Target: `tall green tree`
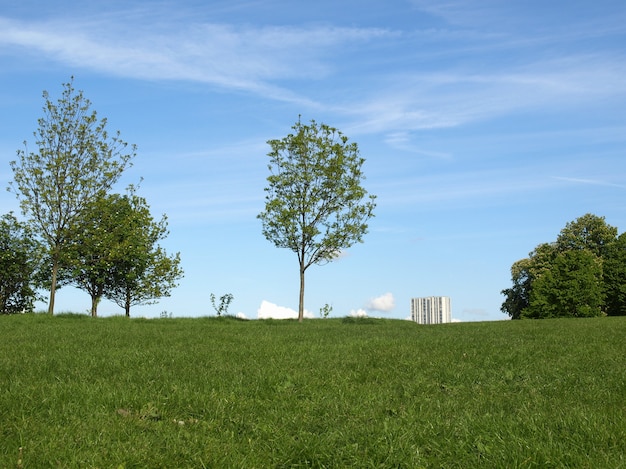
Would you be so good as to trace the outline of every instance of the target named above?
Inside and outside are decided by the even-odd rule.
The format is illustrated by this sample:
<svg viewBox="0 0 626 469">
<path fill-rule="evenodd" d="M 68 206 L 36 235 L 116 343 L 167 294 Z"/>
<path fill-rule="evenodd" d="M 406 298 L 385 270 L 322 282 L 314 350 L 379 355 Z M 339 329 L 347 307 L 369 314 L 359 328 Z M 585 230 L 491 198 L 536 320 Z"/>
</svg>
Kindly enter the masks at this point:
<svg viewBox="0 0 626 469">
<path fill-rule="evenodd" d="M 606 297 L 605 302 L 605 311 L 608 316 L 622 316 L 626 315 L 626 233 L 622 233 L 607 249 L 603 265 L 604 284 Z"/>
<path fill-rule="evenodd" d="M 586 250 L 598 257 L 603 257 L 609 245 L 616 240 L 618 229 L 606 223 L 605 218 L 588 213 L 567 224 L 559 234 L 556 241 L 556 246 L 559 251 L 576 250 Z"/>
<path fill-rule="evenodd" d="M 358 146 L 335 128 L 312 121 L 307 126 L 299 120 L 292 128 L 294 132 L 280 140 L 268 140 L 271 150 L 268 154 L 270 175 L 267 179 L 265 210 L 257 216 L 262 222 L 262 232 L 266 238 L 280 248 L 286 248 L 298 254 L 300 285 L 298 320 L 302 322 L 304 315 L 305 272 L 312 264 L 322 264 L 332 261 L 343 250 L 362 240 L 368 229 L 367 220 L 372 217 L 375 206 L 375 196 L 369 194 L 361 185 L 365 178 L 362 171 L 364 160 L 359 153 Z"/>
<path fill-rule="evenodd" d="M 539 319 L 544 318 L 573 317 L 593 317 L 602 315 L 603 297 L 602 272 L 602 265 L 600 259 L 588 250 L 581 249 L 579 250 L 571 250 L 560 253 L 556 256 L 549 269 L 545 271 L 534 281 L 530 295 L 530 304 L 522 313 L 522 317 Z"/>
<path fill-rule="evenodd" d="M 501 292 L 506 297 L 501 307 L 501 311 L 507 314 L 513 319 L 521 319 L 524 312 L 530 305 L 530 296 L 533 283 L 542 273 L 549 269 L 557 253 L 556 246 L 552 243 L 542 243 L 535 248 L 529 255 L 529 257 L 515 262 L 511 268 L 511 278 L 513 283 L 512 287 Z"/>
<path fill-rule="evenodd" d="M 103 295 L 114 281 L 113 273 L 118 263 L 127 262 L 128 251 L 127 247 L 129 238 L 136 234 L 131 231 L 136 227 L 132 224 L 133 214 L 133 209 L 128 199 L 118 194 L 112 194 L 94 200 L 87 205 L 77 223 L 74 234 L 68 246 L 65 258 L 63 274 L 78 288 L 87 292 L 91 298 L 91 316 L 97 316 L 97 309 Z"/>
<path fill-rule="evenodd" d="M 567 224 L 559 233 L 555 242 L 540 244 L 527 258 L 514 263 L 511 269 L 513 286 L 502 291 L 505 297 L 501 310 L 513 319 L 570 316 L 586 316 L 604 313 L 608 306 L 606 302 L 611 298 L 617 301 L 621 275 L 619 261 L 611 263 L 612 276 L 607 278 L 605 274 L 607 260 L 611 257 L 619 258 L 619 250 L 614 249 L 618 229 L 606 223 L 605 218 L 588 213 Z M 618 306 L 614 301 L 612 310 L 617 312 Z M 609 287 L 607 283 L 610 278 L 613 286 Z M 609 296 L 609 290 L 614 294 Z"/>
<path fill-rule="evenodd" d="M 184 274 L 180 264 L 180 252 L 169 256 L 162 247 L 158 246 L 146 252 L 148 261 L 145 269 L 141 272 L 135 267 L 130 266 L 114 285 L 115 286 L 105 292 L 105 297 L 112 301 L 125 310 L 125 315 L 129 318 L 131 306 L 152 304 L 161 298 L 171 296 L 171 290 L 178 286 L 178 281 Z"/>
<path fill-rule="evenodd" d="M 181 265 L 180 252 L 170 256 L 158 243 L 168 236 L 167 216 L 163 215 L 159 221 L 154 220 L 145 199 L 137 196 L 132 189 L 129 195 L 123 197 L 126 208 L 115 213 L 124 213 L 123 218 L 117 221 L 126 227 L 118 239 L 115 259 L 109 271 L 108 283 L 103 296 L 124 308 L 126 317 L 130 316 L 130 307 L 139 305 L 152 304 L 160 298 L 169 296 L 184 274 Z"/>
<path fill-rule="evenodd" d="M 167 235 L 167 223 L 165 215 L 160 221 L 155 221 L 144 198 L 137 196 L 132 186 L 128 195 L 112 194 L 93 201 L 84 211 L 66 258 L 66 265 L 74 284 L 79 288 L 89 293 L 91 297 L 91 315 L 97 317 L 97 307 L 103 296 L 125 309 L 125 314 L 129 317 L 131 305 L 148 303 L 157 298 L 167 296 L 182 274 L 179 254 L 170 257 L 156 243 Z"/>
<path fill-rule="evenodd" d="M 96 111 L 91 110 L 91 102 L 83 96 L 83 92 L 74 90 L 73 81 L 64 84 L 62 94 L 56 103 L 52 101 L 48 93 L 44 91 L 43 117 L 38 120 L 38 129 L 34 134 L 37 152 L 30 152 L 26 143 L 24 149 L 17 151 L 17 160 L 10 162 L 14 177 L 9 189 L 13 191 L 20 201 L 22 211 L 29 219 L 31 225 L 47 245 L 51 261 L 49 311 L 53 315 L 58 272 L 67 247 L 74 235 L 77 223 L 85 207 L 92 201 L 104 196 L 118 180 L 135 155 L 135 146 L 121 140 L 119 132 L 112 136 L 106 131 L 107 119 L 98 119 Z"/>
<path fill-rule="evenodd" d="M 0 314 L 12 314 L 26 311 L 32 312 L 36 300 L 40 299 L 37 290 L 36 274 L 41 265 L 42 257 L 41 246 L 33 235 L 28 225 L 20 223 L 11 212 L 10 213 L 0 217 Z"/>
</svg>

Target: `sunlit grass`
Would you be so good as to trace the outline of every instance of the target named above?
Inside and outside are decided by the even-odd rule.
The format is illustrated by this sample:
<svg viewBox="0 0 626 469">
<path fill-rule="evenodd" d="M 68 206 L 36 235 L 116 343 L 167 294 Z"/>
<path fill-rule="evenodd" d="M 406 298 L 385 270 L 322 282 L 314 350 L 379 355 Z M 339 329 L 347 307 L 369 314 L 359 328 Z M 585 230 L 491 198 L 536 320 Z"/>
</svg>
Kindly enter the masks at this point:
<svg viewBox="0 0 626 469">
<path fill-rule="evenodd" d="M 365 320 L 241 321 L 230 318 L 131 320 L 122 317 L 99 319 L 82 316 L 26 315 L 0 318 L 0 467 L 16 467 L 21 446 L 24 468 L 57 467 L 190 467 L 459 467 L 626 467 L 626 344 L 626 318 L 495 322 L 424 326 L 403 321 Z"/>
</svg>

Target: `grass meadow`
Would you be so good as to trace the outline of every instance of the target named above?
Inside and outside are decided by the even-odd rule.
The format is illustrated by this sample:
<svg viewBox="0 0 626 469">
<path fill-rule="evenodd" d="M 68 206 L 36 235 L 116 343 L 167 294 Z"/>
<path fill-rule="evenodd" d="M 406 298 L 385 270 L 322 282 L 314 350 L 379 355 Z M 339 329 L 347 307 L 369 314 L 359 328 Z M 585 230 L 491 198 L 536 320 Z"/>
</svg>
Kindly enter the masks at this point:
<svg viewBox="0 0 626 469">
<path fill-rule="evenodd" d="M 406 321 L 370 319 L 320 319 L 304 321 L 241 321 L 231 318 L 160 319 L 94 318 L 78 315 L 38 315 L 0 316 L 0 468 L 342 468 L 626 468 L 626 318 L 613 318 L 510 321 L 422 326 Z"/>
</svg>

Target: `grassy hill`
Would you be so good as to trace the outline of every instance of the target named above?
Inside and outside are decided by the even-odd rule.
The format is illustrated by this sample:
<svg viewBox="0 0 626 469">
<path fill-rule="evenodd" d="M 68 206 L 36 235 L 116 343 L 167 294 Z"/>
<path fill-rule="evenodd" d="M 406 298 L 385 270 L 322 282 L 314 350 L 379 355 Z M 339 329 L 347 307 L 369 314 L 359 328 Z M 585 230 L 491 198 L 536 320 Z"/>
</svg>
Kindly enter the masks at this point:
<svg viewBox="0 0 626 469">
<path fill-rule="evenodd" d="M 626 467 L 626 318 L 493 322 L 422 326 L 404 321 L 361 319 L 308 320 L 303 324 L 290 321 L 240 321 L 230 318 L 168 319 L 149 320 L 76 316 L 25 315 L 0 317 L 0 467 L 161 468 L 350 467 L 369 468 L 570 467 L 611 468 Z"/>
</svg>

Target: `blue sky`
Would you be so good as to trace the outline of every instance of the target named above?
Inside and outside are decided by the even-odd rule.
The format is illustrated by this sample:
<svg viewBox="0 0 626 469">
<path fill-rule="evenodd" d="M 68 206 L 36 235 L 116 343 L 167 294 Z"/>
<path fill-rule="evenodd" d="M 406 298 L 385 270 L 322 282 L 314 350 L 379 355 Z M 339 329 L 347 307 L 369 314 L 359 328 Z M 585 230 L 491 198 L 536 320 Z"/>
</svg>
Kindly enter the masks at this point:
<svg viewBox="0 0 626 469">
<path fill-rule="evenodd" d="M 366 189 L 377 196 L 377 210 L 363 243 L 347 250 L 344 257 L 326 266 L 313 266 L 307 271 L 306 308 L 316 317 L 324 303 L 332 304 L 334 316 L 362 313 L 400 319 L 408 318 L 412 296 L 450 295 L 454 319 L 465 321 L 503 320 L 501 290 L 510 286 L 510 266 L 540 243 L 554 240 L 566 223 L 588 212 L 603 216 L 622 233 L 626 228 L 626 4 L 621 0 L 577 1 L 492 0 L 296 1 L 285 0 L 49 2 L 0 0 L 0 177 L 3 186 L 13 179 L 9 164 L 25 139 L 32 147 L 45 89 L 56 99 L 71 76 L 112 130 L 119 130 L 125 140 L 138 145 L 138 156 L 117 189 L 143 178 L 140 191 L 156 216 L 168 214 L 170 235 L 162 244 L 170 252 L 180 251 L 186 276 L 171 297 L 130 311 L 135 316 L 155 317 L 164 310 L 176 317 L 214 314 L 208 295 L 234 294 L 230 312 L 254 318 L 298 308 L 298 260 L 293 252 L 277 249 L 262 236 L 257 214 L 263 209 L 267 170 L 267 140 L 285 136 L 299 116 L 334 126 L 356 142 L 365 160 Z M 85 311 L 90 307 L 88 294 L 68 288 L 58 292 L 57 311 Z M 19 211 L 14 195 L 0 192 L 0 212 Z M 123 312 L 105 300 L 98 311 L 104 315 Z"/>
</svg>

